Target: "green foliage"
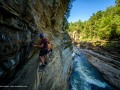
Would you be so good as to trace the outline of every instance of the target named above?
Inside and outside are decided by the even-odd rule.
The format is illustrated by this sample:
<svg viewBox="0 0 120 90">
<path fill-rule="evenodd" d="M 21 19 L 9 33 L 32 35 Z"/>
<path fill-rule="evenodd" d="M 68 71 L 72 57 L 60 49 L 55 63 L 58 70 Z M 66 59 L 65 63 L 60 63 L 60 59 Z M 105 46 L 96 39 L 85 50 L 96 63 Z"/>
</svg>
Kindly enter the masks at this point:
<svg viewBox="0 0 120 90">
<path fill-rule="evenodd" d="M 110 41 L 112 42 L 107 42 L 103 48 L 107 50 L 115 52 L 116 51 L 118 53 L 120 53 L 120 48 L 119 50 L 120 46 L 120 42 L 116 41 Z"/>
<path fill-rule="evenodd" d="M 64 16 L 66 18 L 68 18 L 70 15 L 70 11 L 72 7 L 72 3 L 76 0 L 68 0 L 67 8 L 65 13 Z"/>
<path fill-rule="evenodd" d="M 120 0 L 116 0 L 116 6 L 120 6 Z"/>
<path fill-rule="evenodd" d="M 80 20 L 77 22 L 73 23 L 69 23 L 69 27 L 68 32 L 79 31 L 81 32 L 80 35 L 82 38 L 83 39 L 88 39 L 86 38 L 92 39 L 99 38 L 103 40 L 119 40 L 120 38 L 120 0 L 116 0 L 116 5 L 111 7 L 109 7 L 105 10 L 107 11 L 99 11 L 91 16 L 89 20 L 84 22 L 81 22 Z"/>
<path fill-rule="evenodd" d="M 68 0 L 67 7 L 67 8 L 64 15 L 63 24 L 63 30 L 67 30 L 68 28 L 68 21 L 67 20 L 70 15 L 70 11 L 72 7 L 72 3 L 76 0 Z"/>
</svg>

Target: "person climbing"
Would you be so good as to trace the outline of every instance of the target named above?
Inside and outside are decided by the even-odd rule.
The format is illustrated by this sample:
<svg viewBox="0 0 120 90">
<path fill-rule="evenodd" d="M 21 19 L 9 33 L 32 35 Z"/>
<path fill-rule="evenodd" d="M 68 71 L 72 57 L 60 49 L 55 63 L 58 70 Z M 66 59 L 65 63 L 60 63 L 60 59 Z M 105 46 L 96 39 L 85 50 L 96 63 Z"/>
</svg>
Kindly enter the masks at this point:
<svg viewBox="0 0 120 90">
<path fill-rule="evenodd" d="M 43 67 L 45 67 L 45 64 L 47 64 L 47 60 L 48 48 L 48 40 L 45 38 L 43 33 L 42 33 L 39 35 L 41 40 L 40 45 L 34 45 L 32 46 L 40 48 L 39 58 L 41 62 Z"/>
</svg>

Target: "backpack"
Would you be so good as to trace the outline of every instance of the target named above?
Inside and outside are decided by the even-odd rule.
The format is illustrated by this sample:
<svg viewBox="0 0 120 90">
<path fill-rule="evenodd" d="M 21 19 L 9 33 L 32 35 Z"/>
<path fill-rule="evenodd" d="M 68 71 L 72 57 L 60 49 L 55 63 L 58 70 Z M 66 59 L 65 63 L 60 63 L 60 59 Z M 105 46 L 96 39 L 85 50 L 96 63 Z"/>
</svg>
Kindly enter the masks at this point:
<svg viewBox="0 0 120 90">
<path fill-rule="evenodd" d="M 53 45 L 48 41 L 48 52 L 52 52 Z"/>
</svg>

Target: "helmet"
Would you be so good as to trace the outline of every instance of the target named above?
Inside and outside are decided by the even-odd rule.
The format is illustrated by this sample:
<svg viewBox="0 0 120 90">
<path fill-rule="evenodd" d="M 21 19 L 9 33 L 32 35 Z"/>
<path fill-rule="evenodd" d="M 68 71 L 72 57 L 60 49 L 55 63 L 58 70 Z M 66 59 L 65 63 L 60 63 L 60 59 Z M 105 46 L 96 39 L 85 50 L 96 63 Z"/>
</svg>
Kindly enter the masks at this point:
<svg viewBox="0 0 120 90">
<path fill-rule="evenodd" d="M 43 37 L 44 37 L 44 34 L 42 33 L 38 36 Z"/>
</svg>

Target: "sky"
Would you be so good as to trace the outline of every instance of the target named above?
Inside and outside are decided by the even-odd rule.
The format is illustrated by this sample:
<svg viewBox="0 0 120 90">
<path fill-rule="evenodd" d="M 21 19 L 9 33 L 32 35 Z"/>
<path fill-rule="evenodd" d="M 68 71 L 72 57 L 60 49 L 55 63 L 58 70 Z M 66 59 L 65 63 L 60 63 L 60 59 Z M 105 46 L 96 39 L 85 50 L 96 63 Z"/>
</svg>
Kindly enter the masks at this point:
<svg viewBox="0 0 120 90">
<path fill-rule="evenodd" d="M 72 5 L 73 5 L 73 6 L 70 12 L 70 17 L 68 18 L 68 22 L 74 22 L 79 20 L 84 21 L 89 19 L 91 15 L 92 17 L 93 13 L 95 13 L 100 10 L 104 11 L 105 9 L 106 11 L 107 7 L 116 5 L 115 4 L 115 0 L 75 0 Z"/>
</svg>

